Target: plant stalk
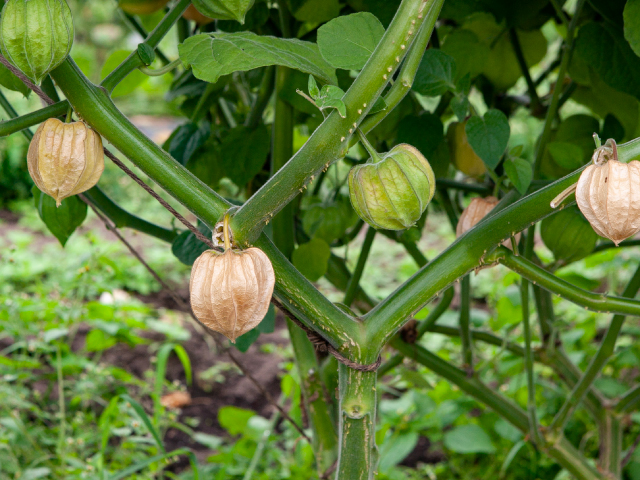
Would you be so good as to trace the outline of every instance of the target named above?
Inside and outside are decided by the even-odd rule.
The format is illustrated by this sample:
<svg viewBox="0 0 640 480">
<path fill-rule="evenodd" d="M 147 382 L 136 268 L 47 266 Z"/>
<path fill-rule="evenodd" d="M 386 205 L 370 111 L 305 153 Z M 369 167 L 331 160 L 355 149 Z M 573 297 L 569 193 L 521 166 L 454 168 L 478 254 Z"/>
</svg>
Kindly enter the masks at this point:
<svg viewBox="0 0 640 480">
<path fill-rule="evenodd" d="M 375 228 L 369 226 L 363 243 L 361 249 L 359 257 L 355 268 L 347 287 L 343 303 L 348 307 L 350 307 L 354 300 L 359 287 L 360 280 L 364 270 L 365 265 L 366 265 L 376 232 Z"/>
</svg>

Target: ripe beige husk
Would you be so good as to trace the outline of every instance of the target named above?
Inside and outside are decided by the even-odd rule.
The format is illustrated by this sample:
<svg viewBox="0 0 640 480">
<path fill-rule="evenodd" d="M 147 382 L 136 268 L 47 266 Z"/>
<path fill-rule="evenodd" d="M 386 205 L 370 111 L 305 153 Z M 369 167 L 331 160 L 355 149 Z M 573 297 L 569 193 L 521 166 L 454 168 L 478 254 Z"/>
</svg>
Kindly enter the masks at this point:
<svg viewBox="0 0 640 480">
<path fill-rule="evenodd" d="M 459 219 L 456 229 L 456 236 L 459 237 L 475 226 L 483 218 L 499 203 L 498 199 L 492 196 L 484 198 L 474 198 L 466 209 L 462 213 Z M 508 238 L 503 244 L 508 248 L 512 247 L 511 242 Z M 518 242 L 520 238 L 520 233 L 517 233 L 515 237 Z"/>
<path fill-rule="evenodd" d="M 275 283 L 275 274 L 270 261 L 264 252 L 257 248 L 249 248 L 243 251 L 237 252 L 229 248 L 222 254 L 214 250 L 205 251 L 194 263 L 191 274 L 190 287 L 190 295 L 193 312 L 204 325 L 224 335 L 235 343 L 236 338 L 251 330 L 260 323 L 266 314 L 271 300 Z"/>
<path fill-rule="evenodd" d="M 473 227 L 497 205 L 498 199 L 492 196 L 484 198 L 474 198 L 468 207 L 464 210 L 459 219 L 456 230 L 456 236 L 459 237 Z"/>
<path fill-rule="evenodd" d="M 577 185 L 576 194 L 576 200 L 580 209 L 590 223 L 595 232 L 599 235 L 610 239 L 617 245 L 622 241 L 640 231 L 640 162 L 634 161 L 627 163 L 622 163 L 615 160 L 611 160 L 602 165 L 592 165 L 586 168 L 581 175 Z"/>
<path fill-rule="evenodd" d="M 30 175 L 39 189 L 54 198 L 58 207 L 64 198 L 84 192 L 96 185 L 104 169 L 104 153 L 101 136 L 82 122 L 64 123 L 57 119 L 49 119 L 39 127 L 30 144 L 28 152 L 28 167 Z"/>
</svg>

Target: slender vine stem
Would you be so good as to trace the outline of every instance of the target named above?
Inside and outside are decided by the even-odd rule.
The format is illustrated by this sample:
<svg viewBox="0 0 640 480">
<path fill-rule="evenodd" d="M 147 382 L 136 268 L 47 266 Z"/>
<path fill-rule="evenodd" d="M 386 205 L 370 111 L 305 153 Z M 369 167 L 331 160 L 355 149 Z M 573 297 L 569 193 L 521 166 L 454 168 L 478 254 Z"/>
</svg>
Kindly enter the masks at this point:
<svg viewBox="0 0 640 480">
<path fill-rule="evenodd" d="M 316 355 L 315 349 L 307 337 L 305 332 L 291 321 L 287 319 L 287 325 L 294 353 L 296 364 L 298 370 L 304 405 L 312 432 L 313 446 L 320 476 L 333 465 L 337 457 L 337 435 L 334 420 L 331 416 L 330 402 L 321 379 L 320 369 Z"/>
<path fill-rule="evenodd" d="M 390 88 L 384 98 L 385 102 L 387 106 L 385 110 L 368 116 L 361 124 L 360 128 L 365 134 L 370 131 L 388 115 L 388 113 L 396 107 L 411 90 L 417 71 L 433 31 L 441 9 L 445 0 L 435 0 L 431 4 L 423 24 L 420 29 L 415 41 L 411 46 L 396 80 Z M 357 139 L 352 139 L 351 145 L 356 143 Z"/>
<path fill-rule="evenodd" d="M 616 341 L 625 320 L 625 315 L 615 315 L 612 319 L 606 333 L 596 354 L 586 370 L 580 380 L 575 386 L 551 424 L 550 428 L 559 431 L 563 431 L 568 420 L 577 406 L 582 400 L 586 392 L 590 387 L 605 364 L 614 351 Z M 629 282 L 622 295 L 623 297 L 634 298 L 640 288 L 640 266 L 638 268 Z"/>
<path fill-rule="evenodd" d="M 275 81 L 275 67 L 271 66 L 265 68 L 262 80 L 261 81 L 256 98 L 255 98 L 250 111 L 245 120 L 245 126 L 251 128 L 255 128 L 259 123 L 273 93 Z"/>
<path fill-rule="evenodd" d="M 460 337 L 462 345 L 462 354 L 465 368 L 470 376 L 473 374 L 473 345 L 470 330 L 470 300 L 471 290 L 470 273 L 462 278 L 460 291 L 461 301 L 459 315 L 459 321 Z"/>
<path fill-rule="evenodd" d="M 120 9 L 125 20 L 125 22 L 133 31 L 138 33 L 142 38 L 146 38 L 150 35 L 144 27 L 136 17 L 125 12 Z M 171 63 L 170 61 L 159 48 L 156 47 L 156 54 L 159 60 L 165 65 Z"/>
<path fill-rule="evenodd" d="M 53 104 L 36 111 L 5 121 L 0 122 L 0 137 L 4 137 L 38 124 L 50 118 L 59 117 L 65 114 L 69 106 L 69 102 L 65 100 L 60 102 Z"/>
<path fill-rule="evenodd" d="M 367 336 L 372 344 L 383 345 L 389 340 L 412 314 L 423 306 L 434 296 L 473 269 L 485 263 L 489 251 L 513 234 L 522 230 L 552 213 L 549 202 L 568 185 L 575 182 L 580 172 L 575 172 L 513 203 L 511 197 L 507 196 L 492 210 L 491 214 L 459 238 L 439 255 L 364 316 L 363 320 L 367 323 Z"/>
<path fill-rule="evenodd" d="M 191 4 L 191 0 L 179 0 L 158 24 L 145 40 L 144 43 L 155 50 L 158 45 L 172 27 L 181 17 L 184 12 Z M 116 68 L 103 80 L 101 84 L 108 92 L 112 92 L 115 87 L 134 70 L 145 66 L 136 49 Z"/>
<path fill-rule="evenodd" d="M 516 29 L 512 27 L 509 30 L 509 37 L 517 60 L 526 82 L 531 102 L 531 109 L 536 110 L 540 104 L 540 100 L 537 93 L 535 84 L 533 81 L 523 53 Z"/>
<path fill-rule="evenodd" d="M 453 299 L 455 293 L 452 287 L 446 290 L 437 306 L 430 312 L 426 319 L 419 323 L 417 330 L 416 342 L 427 332 L 436 332 L 438 328 L 435 324 L 442 315 L 449 307 Z M 398 353 L 378 369 L 378 375 L 381 377 L 401 363 L 404 356 Z M 455 333 L 447 332 L 451 336 L 455 336 L 460 334 L 460 329 L 450 328 Z M 501 345 L 503 343 L 502 339 L 495 337 Z M 473 331 L 472 333 L 473 338 L 477 337 Z"/>
<path fill-rule="evenodd" d="M 488 261 L 495 261 L 500 263 L 531 281 L 552 292 L 570 301 L 593 311 L 612 313 L 623 315 L 640 315 L 640 301 L 627 298 L 592 293 L 579 288 L 555 276 L 520 256 L 515 255 L 504 247 L 498 247 L 495 252 L 488 256 Z"/>
<path fill-rule="evenodd" d="M 637 409 L 640 405 L 640 385 L 638 385 L 630 390 L 623 396 L 619 399 L 615 406 L 615 411 L 620 414 L 624 414 Z"/>
<path fill-rule="evenodd" d="M 493 410 L 514 426 L 526 434 L 529 428 L 527 415 L 515 404 L 484 384 L 478 378 L 468 378 L 465 372 L 451 365 L 436 355 L 415 344 L 408 344 L 395 337 L 389 344 L 404 355 L 420 363 L 457 386 L 466 393 Z M 595 468 L 591 466 L 585 457 L 564 437 L 560 437 L 556 442 L 547 447 L 550 455 L 579 480 L 602 480 L 603 478 Z"/>
<path fill-rule="evenodd" d="M 174 70 L 182 64 L 181 60 L 179 58 L 162 67 L 157 69 L 152 69 L 146 66 L 142 66 L 138 68 L 141 72 L 148 76 L 161 76 Z"/>
<path fill-rule="evenodd" d="M 360 280 L 370 252 L 376 232 L 375 228 L 369 226 L 363 243 L 361 249 L 356 266 L 347 287 L 343 303 L 348 307 L 350 307 L 354 300 L 359 287 Z"/>
<path fill-rule="evenodd" d="M 350 141 L 359 125 L 365 119 L 375 100 L 383 91 L 411 45 L 420 27 L 431 13 L 428 8 L 435 0 L 403 0 L 393 20 L 367 63 L 342 99 L 346 106 L 346 117 L 342 118 L 337 111 L 333 111 L 314 132 L 304 146 L 239 209 L 232 219 L 232 229 L 241 243 L 251 242 L 274 215 L 307 187 L 311 177 L 318 175 L 320 171 L 347 154 Z"/>
<path fill-rule="evenodd" d="M 539 138 L 535 154 L 534 167 L 534 178 L 538 178 L 542 162 L 542 158 L 551 134 L 551 127 L 556 115 L 563 84 L 573 50 L 575 36 L 575 32 L 582 7 L 586 0 L 578 0 L 576 4 L 575 12 L 568 27 L 563 51 L 555 87 L 552 96 L 546 115 L 542 133 Z"/>
<path fill-rule="evenodd" d="M 0 105 L 5 111 L 10 118 L 14 119 L 18 117 L 18 114 L 2 92 L 0 92 Z M 33 134 L 28 127 L 21 129 L 23 135 L 27 141 L 31 141 Z"/>
</svg>

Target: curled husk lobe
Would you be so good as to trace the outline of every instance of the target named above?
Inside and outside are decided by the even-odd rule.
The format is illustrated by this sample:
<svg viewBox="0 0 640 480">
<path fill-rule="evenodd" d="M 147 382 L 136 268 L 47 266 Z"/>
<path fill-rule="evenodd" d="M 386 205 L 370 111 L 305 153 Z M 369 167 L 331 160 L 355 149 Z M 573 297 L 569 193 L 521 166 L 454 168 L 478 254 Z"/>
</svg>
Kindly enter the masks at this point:
<svg viewBox="0 0 640 480">
<path fill-rule="evenodd" d="M 62 63 L 68 55 L 73 44 L 74 30 L 71 10 L 65 0 L 10 0 L 5 3 L 0 21 L 0 48 L 4 56 L 34 82 L 39 85 L 44 77 L 52 70 Z"/>
<path fill-rule="evenodd" d="M 104 169 L 104 153 L 101 136 L 82 122 L 64 123 L 57 119 L 49 119 L 40 125 L 30 144 L 27 157 L 29 172 L 37 187 L 43 192 L 54 198 L 58 207 L 63 199 L 83 192 L 96 185 Z"/>
<path fill-rule="evenodd" d="M 263 319 L 269 307 L 275 283 L 275 274 L 269 258 L 260 249 L 251 247 L 243 251 L 234 251 L 230 248 L 223 253 L 212 250 L 205 251 L 195 262 L 192 268 L 190 283 L 190 296 L 193 313 L 205 326 L 222 334 L 235 343 L 236 338 L 256 327 Z"/>
<path fill-rule="evenodd" d="M 357 214 L 370 225 L 377 229 L 402 230 L 410 227 L 417 222 L 433 197 L 435 189 L 435 177 L 430 165 L 424 157 L 416 148 L 406 144 L 400 144 L 382 156 L 381 161 L 354 166 L 351 170 L 348 177 L 351 202 Z"/>
<path fill-rule="evenodd" d="M 622 241 L 640 231 L 640 162 L 634 161 L 625 164 L 614 160 L 610 160 L 602 165 L 591 165 L 584 170 L 578 182 L 576 192 L 576 200 L 580 209 L 596 233 L 611 240 L 617 245 Z"/>
</svg>

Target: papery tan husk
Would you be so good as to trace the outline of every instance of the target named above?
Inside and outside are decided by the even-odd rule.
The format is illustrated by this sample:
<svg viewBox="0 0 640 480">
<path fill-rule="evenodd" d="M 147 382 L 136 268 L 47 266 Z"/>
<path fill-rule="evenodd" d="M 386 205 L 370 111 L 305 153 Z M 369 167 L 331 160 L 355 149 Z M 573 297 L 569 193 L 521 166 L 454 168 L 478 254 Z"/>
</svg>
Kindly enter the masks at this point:
<svg viewBox="0 0 640 480">
<path fill-rule="evenodd" d="M 617 245 L 622 241 L 640 231 L 640 162 L 634 161 L 627 163 L 622 163 L 615 160 L 611 160 L 600 166 L 594 164 L 586 168 L 581 175 L 577 185 L 576 194 L 576 200 L 580 209 L 598 235 L 608 238 Z"/>
<path fill-rule="evenodd" d="M 191 274 L 190 287 L 190 296 L 192 309 L 196 317 L 206 326 L 224 335 L 235 343 L 235 339 L 257 326 L 267 313 L 272 296 L 275 283 L 275 274 L 269 258 L 259 248 L 250 248 L 237 252 L 229 249 L 222 253 L 212 250 L 205 251 L 194 263 Z"/>
<path fill-rule="evenodd" d="M 466 209 L 462 213 L 459 219 L 456 229 L 456 236 L 459 237 L 472 228 L 484 218 L 499 202 L 497 198 L 492 196 L 484 198 L 474 198 Z M 507 240 L 502 244 L 511 249 L 511 240 Z M 518 242 L 521 235 L 518 232 L 515 237 Z"/>
<path fill-rule="evenodd" d="M 54 198 L 58 207 L 64 198 L 84 192 L 96 185 L 104 169 L 104 153 L 101 136 L 82 122 L 64 123 L 57 119 L 49 119 L 40 125 L 30 144 L 28 152 L 28 170 L 36 186 L 43 192 Z"/>
</svg>

